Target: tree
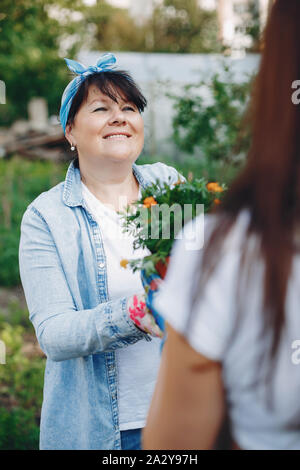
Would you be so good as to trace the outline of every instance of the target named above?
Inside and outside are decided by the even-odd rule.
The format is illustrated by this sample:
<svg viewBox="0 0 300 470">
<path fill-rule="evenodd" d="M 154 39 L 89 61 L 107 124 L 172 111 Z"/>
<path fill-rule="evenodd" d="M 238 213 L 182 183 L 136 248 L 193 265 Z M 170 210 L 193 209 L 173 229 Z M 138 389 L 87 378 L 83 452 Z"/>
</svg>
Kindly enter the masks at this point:
<svg viewBox="0 0 300 470">
<path fill-rule="evenodd" d="M 243 9 L 240 13 L 240 23 L 239 28 L 243 31 L 246 36 L 250 37 L 251 41 L 251 45 L 246 48 L 247 52 L 259 52 L 261 47 L 262 33 L 262 22 L 261 13 L 258 0 L 249 0 L 248 3 L 242 4 L 239 6 Z"/>
<path fill-rule="evenodd" d="M 197 0 L 164 0 L 162 4 L 157 6 L 154 10 L 152 17 L 147 24 L 148 34 L 152 35 L 152 41 L 150 41 L 150 46 L 153 51 L 158 52 L 195 53 L 217 52 L 221 50 L 221 46 L 218 40 L 218 25 L 216 13 L 199 8 Z"/>
<path fill-rule="evenodd" d="M 208 166 L 214 161 L 221 160 L 227 164 L 241 161 L 249 150 L 251 138 L 251 126 L 245 114 L 248 104 L 253 80 L 253 76 L 241 83 L 236 83 L 233 75 L 228 66 L 224 66 L 223 77 L 216 73 L 209 81 L 205 80 L 193 85 L 186 85 L 178 96 L 173 96 L 175 113 L 173 120 L 173 140 L 180 150 L 192 154 L 196 154 L 204 159 Z M 206 104 L 209 98 L 210 104 Z"/>
<path fill-rule="evenodd" d="M 17 118 L 23 118 L 27 116 L 27 104 L 31 97 L 36 96 L 47 98 L 50 113 L 57 113 L 63 88 L 69 80 L 69 75 L 64 62 L 60 54 L 61 40 L 67 35 L 79 33 L 78 22 L 70 21 L 66 24 L 48 15 L 50 7 L 63 8 L 65 13 L 78 7 L 79 11 L 82 7 L 82 0 L 37 0 L 33 2 L 29 0 L 1 0 L 0 15 L 0 79 L 6 83 L 6 105 L 0 105 L 0 125 L 7 125 Z M 70 46 L 66 51 L 71 58 L 75 55 L 79 42 Z"/>
<path fill-rule="evenodd" d="M 70 74 L 62 57 L 74 58 L 81 48 L 105 51 L 172 52 L 216 52 L 221 49 L 217 39 L 217 22 L 215 13 L 200 9 L 196 0 L 164 0 L 163 4 L 155 8 L 151 19 L 142 25 L 136 24 L 129 14 L 127 10 L 113 7 L 103 0 L 92 6 L 87 6 L 83 0 L 13 0 L 1 0 L 0 13 L 0 79 L 6 83 L 6 105 L 0 105 L 0 125 L 8 125 L 18 118 L 27 118 L 27 102 L 33 97 L 46 97 L 50 114 L 58 114 L 62 91 L 70 79 Z"/>
<path fill-rule="evenodd" d="M 85 24 L 94 26 L 94 39 L 89 47 L 104 51 L 144 51 L 145 49 L 144 33 L 143 28 L 136 25 L 134 19 L 130 17 L 129 13 L 126 9 L 114 7 L 104 1 L 98 1 L 95 5 L 85 9 Z"/>
<path fill-rule="evenodd" d="M 165 0 L 154 8 L 152 16 L 142 24 L 138 24 L 130 16 L 127 10 L 113 7 L 102 0 L 86 11 L 85 17 L 86 23 L 94 25 L 95 30 L 93 47 L 100 50 L 111 50 L 145 52 L 205 52 L 217 52 L 221 50 L 221 46 L 218 40 L 218 25 L 216 13 L 201 9 L 198 4 L 197 0 Z"/>
<path fill-rule="evenodd" d="M 258 1 L 256 0 L 252 0 L 248 6 L 248 10 L 249 20 L 246 24 L 246 32 L 252 39 L 252 45 L 248 52 L 259 52 L 260 50 L 262 36 L 261 19 Z"/>
</svg>

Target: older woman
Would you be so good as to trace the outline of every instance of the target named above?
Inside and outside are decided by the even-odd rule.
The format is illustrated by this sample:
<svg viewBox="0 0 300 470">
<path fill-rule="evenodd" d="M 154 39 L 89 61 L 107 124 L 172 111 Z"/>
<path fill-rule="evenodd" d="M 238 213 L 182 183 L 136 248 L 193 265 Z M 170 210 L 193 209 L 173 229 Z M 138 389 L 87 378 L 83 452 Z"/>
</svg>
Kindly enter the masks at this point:
<svg viewBox="0 0 300 470">
<path fill-rule="evenodd" d="M 140 449 L 140 430 L 144 427 L 147 412 L 154 386 L 159 363 L 160 330 L 155 327 L 150 331 L 148 326 L 137 328 L 128 313 L 130 306 L 137 304 L 144 309 L 142 284 L 138 273 L 133 273 L 120 267 L 120 259 L 145 256 L 145 250 L 133 251 L 131 236 L 121 235 L 119 210 L 138 198 L 142 189 L 156 180 L 176 182 L 180 176 L 176 170 L 161 163 L 137 166 L 135 162 L 142 150 L 144 141 L 143 120 L 141 114 L 147 101 L 128 73 L 113 68 L 114 55 L 108 54 L 101 57 L 96 66 L 86 68 L 75 61 L 66 60 L 69 68 L 78 75 L 70 83 L 63 94 L 60 116 L 65 134 L 73 150 L 77 149 L 78 156 L 69 166 L 65 181 L 38 196 L 28 207 L 22 219 L 20 247 L 20 273 L 30 315 L 41 347 L 47 357 L 41 423 L 40 449 Z"/>
</svg>

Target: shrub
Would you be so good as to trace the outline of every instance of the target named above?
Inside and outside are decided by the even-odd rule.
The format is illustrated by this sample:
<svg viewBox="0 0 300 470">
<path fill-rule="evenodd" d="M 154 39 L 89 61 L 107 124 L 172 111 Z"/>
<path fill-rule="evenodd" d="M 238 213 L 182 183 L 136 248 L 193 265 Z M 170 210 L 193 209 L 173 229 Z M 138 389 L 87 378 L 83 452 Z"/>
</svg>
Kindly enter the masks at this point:
<svg viewBox="0 0 300 470">
<path fill-rule="evenodd" d="M 20 233 L 20 227 L 22 216 L 30 202 L 36 198 L 41 193 L 49 189 L 65 178 L 65 165 L 51 162 L 32 162 L 16 156 L 9 160 L 0 160 L 0 265 L 0 285 L 5 286 L 12 286 L 20 283 L 18 264 L 18 252 Z"/>
<path fill-rule="evenodd" d="M 1 340 L 6 344 L 6 364 L 0 367 L 0 402 L 5 403 L 9 406 L 18 405 L 26 409 L 30 408 L 34 410 L 38 417 L 42 402 L 43 376 L 44 372 L 45 360 L 41 354 L 37 355 L 34 345 L 35 340 L 34 335 L 26 335 L 24 327 L 20 326 L 13 326 L 8 323 L 3 323 L 0 327 L 0 334 Z"/>
<path fill-rule="evenodd" d="M 249 127 L 241 133 L 241 125 L 249 97 L 252 79 L 242 83 L 235 83 L 227 65 L 224 69 L 224 78 L 221 79 L 219 74 L 215 74 L 210 82 L 202 81 L 197 84 L 184 86 L 181 96 L 171 95 L 176 113 L 173 119 L 173 138 L 179 149 L 190 154 L 194 153 L 204 160 L 206 165 L 210 166 L 214 161 L 222 161 L 226 164 L 232 164 L 244 157 L 249 148 L 251 135 Z M 239 144 L 237 148 L 236 145 L 239 137 Z"/>
<path fill-rule="evenodd" d="M 6 365 L 0 365 L 0 450 L 17 450 L 38 449 L 40 412 L 42 401 L 43 378 L 45 363 L 45 359 L 37 349 L 34 344 L 33 328 L 27 326 L 27 330 L 23 326 L 15 325 L 17 318 L 21 318 L 21 312 L 26 313 L 19 308 L 17 315 L 12 318 L 12 325 L 3 320 L 5 315 L 1 314 L 0 321 L 0 337 L 6 346 Z M 24 317 L 21 321 L 25 322 Z"/>
<path fill-rule="evenodd" d="M 36 421 L 33 410 L 25 410 L 19 407 L 8 410 L 4 407 L 0 407 L 0 450 L 33 450 L 38 449 L 39 443 L 39 427 Z"/>
</svg>

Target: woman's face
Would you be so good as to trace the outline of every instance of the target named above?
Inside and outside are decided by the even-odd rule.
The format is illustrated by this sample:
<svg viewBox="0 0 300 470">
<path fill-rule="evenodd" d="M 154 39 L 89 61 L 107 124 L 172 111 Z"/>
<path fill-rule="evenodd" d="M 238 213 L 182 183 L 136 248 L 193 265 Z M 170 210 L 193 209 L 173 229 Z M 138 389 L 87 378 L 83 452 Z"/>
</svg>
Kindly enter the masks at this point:
<svg viewBox="0 0 300 470">
<path fill-rule="evenodd" d="M 120 98 L 117 103 L 107 96 L 102 93 L 95 85 L 91 85 L 88 91 L 87 101 L 83 102 L 76 115 L 73 124 L 66 127 L 66 136 L 71 144 L 76 145 L 80 160 L 85 159 L 119 161 L 129 161 L 133 163 L 141 153 L 144 143 L 144 127 L 143 120 L 140 113 L 134 104 Z"/>
</svg>

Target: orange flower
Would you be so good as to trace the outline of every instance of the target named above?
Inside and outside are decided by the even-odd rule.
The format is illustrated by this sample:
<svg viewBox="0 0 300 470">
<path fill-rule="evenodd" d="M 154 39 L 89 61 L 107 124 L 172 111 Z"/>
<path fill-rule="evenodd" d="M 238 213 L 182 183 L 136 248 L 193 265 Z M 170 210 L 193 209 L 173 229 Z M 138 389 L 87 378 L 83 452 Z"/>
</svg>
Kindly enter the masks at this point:
<svg viewBox="0 0 300 470">
<path fill-rule="evenodd" d="M 219 205 L 221 203 L 220 199 L 214 199 L 214 204 Z"/>
<path fill-rule="evenodd" d="M 210 182 L 212 183 L 208 183 L 206 186 L 208 190 L 208 191 L 215 192 L 223 192 L 223 188 L 216 182 Z"/>
<path fill-rule="evenodd" d="M 127 267 L 127 265 L 129 261 L 126 259 L 122 259 L 120 262 L 120 266 L 126 269 Z"/>
<path fill-rule="evenodd" d="M 145 198 L 143 202 L 143 207 L 149 208 L 153 205 L 156 205 L 157 203 L 158 202 L 154 199 L 155 198 L 151 196 L 146 198 Z"/>
<path fill-rule="evenodd" d="M 175 184 L 174 182 L 174 187 L 175 185 L 184 184 L 184 181 L 181 181 L 179 178 Z"/>
</svg>

